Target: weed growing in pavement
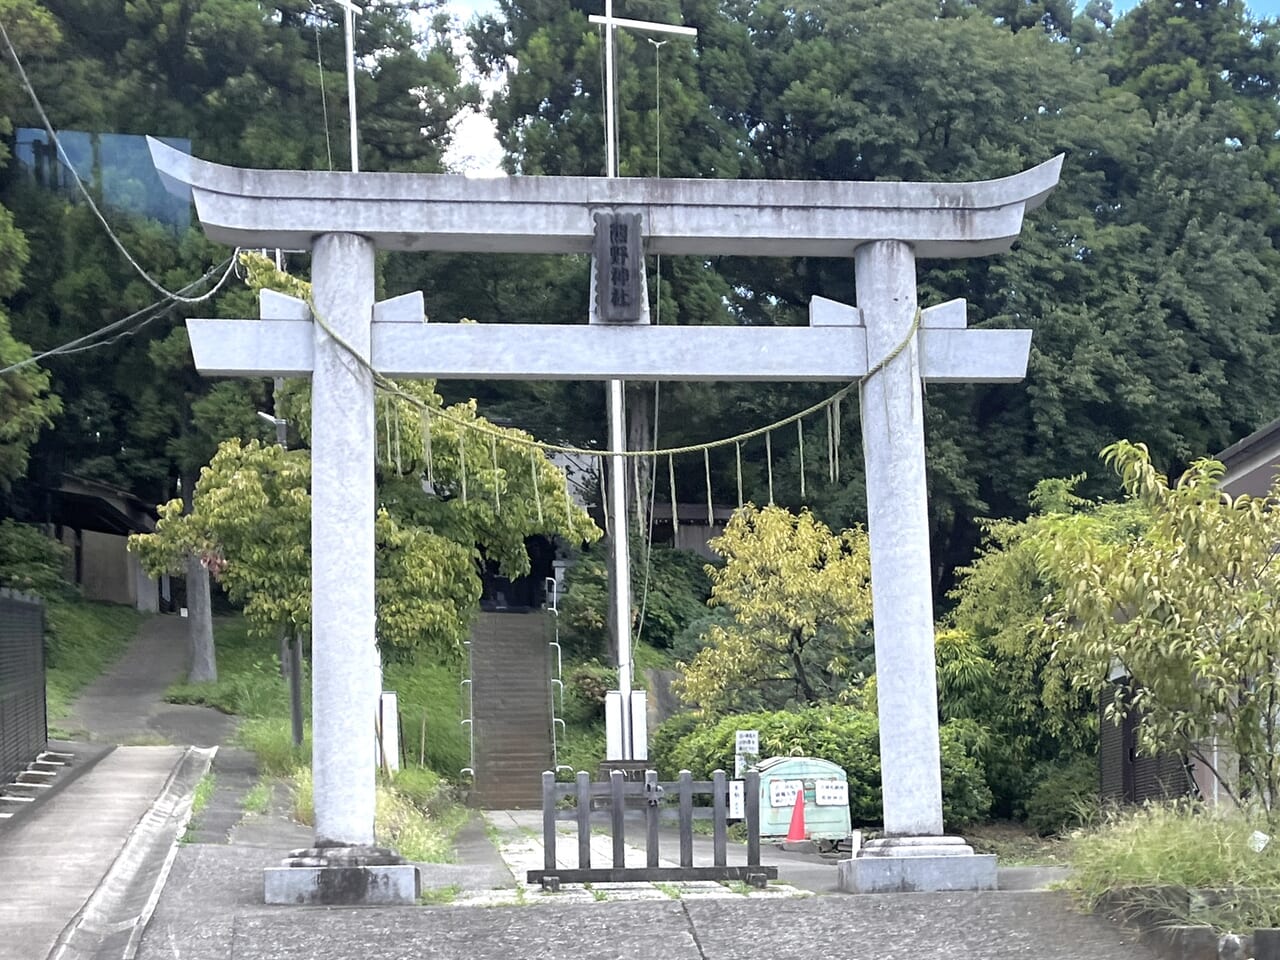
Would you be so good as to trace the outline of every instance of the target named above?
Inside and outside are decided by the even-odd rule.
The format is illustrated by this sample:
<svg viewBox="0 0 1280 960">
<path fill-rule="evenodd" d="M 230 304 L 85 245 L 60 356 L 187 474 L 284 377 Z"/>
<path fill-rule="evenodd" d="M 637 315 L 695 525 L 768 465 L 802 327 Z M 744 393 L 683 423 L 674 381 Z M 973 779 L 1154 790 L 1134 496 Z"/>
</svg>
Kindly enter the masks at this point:
<svg viewBox="0 0 1280 960">
<path fill-rule="evenodd" d="M 247 813 L 265 814 L 269 811 L 273 790 L 272 783 L 266 779 L 259 779 L 246 793 L 241 801 L 242 809 Z"/>
<path fill-rule="evenodd" d="M 460 884 L 455 883 L 442 887 L 423 889 L 417 902 L 421 905 L 447 905 L 455 902 L 462 889 Z"/>
<path fill-rule="evenodd" d="M 197 784 L 193 792 L 190 817 L 181 842 L 189 844 L 193 835 L 194 827 L 198 817 L 206 808 L 216 788 L 216 775 L 210 771 L 205 773 Z"/>
</svg>

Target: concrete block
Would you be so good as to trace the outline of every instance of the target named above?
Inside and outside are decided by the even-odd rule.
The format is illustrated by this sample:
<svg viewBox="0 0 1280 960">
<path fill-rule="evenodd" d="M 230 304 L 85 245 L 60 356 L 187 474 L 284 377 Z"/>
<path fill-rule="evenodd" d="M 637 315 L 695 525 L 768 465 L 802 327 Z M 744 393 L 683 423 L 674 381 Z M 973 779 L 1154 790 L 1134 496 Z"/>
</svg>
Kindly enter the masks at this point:
<svg viewBox="0 0 1280 960">
<path fill-rule="evenodd" d="M 1253 938 L 1253 949 L 1255 960 L 1280 960 L 1280 929 L 1272 928 L 1259 928 L 1254 931 Z"/>
<path fill-rule="evenodd" d="M 313 905 L 414 905 L 421 892 L 418 868 L 411 864 L 386 864 L 365 866 L 287 866 L 264 869 L 264 899 L 267 904 Z"/>
<path fill-rule="evenodd" d="M 859 857 L 838 861 L 838 886 L 841 891 L 852 893 L 926 892 L 962 890 L 997 890 L 996 856 L 992 855 L 968 856 L 887 856 Z"/>
<path fill-rule="evenodd" d="M 1142 936 L 1143 941 L 1154 948 L 1165 960 L 1219 960 L 1219 936 L 1213 928 L 1207 926 L 1191 925 L 1173 925 L 1152 928 L 1145 930 Z"/>
</svg>

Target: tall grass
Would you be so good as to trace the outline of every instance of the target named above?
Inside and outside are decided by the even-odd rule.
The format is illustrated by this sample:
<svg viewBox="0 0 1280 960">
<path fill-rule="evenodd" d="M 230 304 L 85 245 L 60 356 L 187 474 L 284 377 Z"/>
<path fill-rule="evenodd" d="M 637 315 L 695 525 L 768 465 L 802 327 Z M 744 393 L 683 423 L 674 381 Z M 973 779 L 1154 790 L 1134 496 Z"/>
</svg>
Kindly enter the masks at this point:
<svg viewBox="0 0 1280 960">
<path fill-rule="evenodd" d="M 1199 805 L 1182 802 L 1107 813 L 1095 827 L 1077 833 L 1071 843 L 1072 874 L 1068 885 L 1092 907 L 1111 891 L 1131 889 L 1137 901 L 1149 896 L 1187 922 L 1206 923 L 1228 931 L 1280 925 L 1280 836 L 1273 836 L 1259 852 L 1256 834 L 1270 835 L 1277 832 L 1264 816 L 1248 816 L 1235 811 L 1210 811 Z M 1173 897 L 1152 888 L 1172 888 L 1210 893 Z"/>
<path fill-rule="evenodd" d="M 375 827 L 379 843 L 395 848 L 410 860 L 444 862 L 453 856 L 453 838 L 466 816 L 445 779 L 435 771 L 411 765 L 417 760 L 421 716 L 425 709 L 428 720 L 427 762 L 455 775 L 465 763 L 466 744 L 460 723 L 459 669 L 435 664 L 390 664 L 384 674 L 387 688 L 399 691 L 407 766 L 388 781 L 379 781 Z M 311 766 L 310 722 L 304 723 L 304 744 L 293 746 L 287 683 L 279 674 L 279 661 L 272 646 L 249 636 L 247 624 L 239 618 L 219 622 L 215 627 L 219 679 L 215 684 L 176 684 L 168 692 L 170 701 L 210 705 L 241 718 L 236 735 L 240 743 L 255 754 L 261 774 L 286 779 L 293 789 L 295 818 L 306 825 L 315 823 Z M 304 674 L 304 718 L 310 715 L 310 683 Z"/>
<path fill-rule="evenodd" d="M 406 762 L 421 764 L 448 778 L 457 778 L 462 768 L 470 765 L 469 737 L 461 722 L 464 717 L 464 696 L 461 685 L 463 667 L 457 662 L 403 662 L 387 664 L 384 669 L 384 687 L 397 692 L 400 711 L 401 732 Z"/>
<path fill-rule="evenodd" d="M 410 861 L 444 863 L 454 860 L 453 839 L 467 817 L 467 812 L 456 800 L 448 783 L 428 769 L 409 767 L 401 770 L 388 779 L 380 777 L 376 789 L 375 837 L 378 844 L 391 847 Z M 290 780 L 294 795 L 294 816 L 301 823 L 314 825 L 314 784 L 310 768 L 301 768 L 294 772 Z"/>
</svg>

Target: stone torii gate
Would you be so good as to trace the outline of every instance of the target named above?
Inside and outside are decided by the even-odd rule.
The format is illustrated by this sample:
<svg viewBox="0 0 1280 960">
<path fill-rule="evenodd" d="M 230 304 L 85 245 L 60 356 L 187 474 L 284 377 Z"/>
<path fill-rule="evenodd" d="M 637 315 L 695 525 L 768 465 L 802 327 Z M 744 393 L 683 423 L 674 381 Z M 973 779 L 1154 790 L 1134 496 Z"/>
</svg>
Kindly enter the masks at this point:
<svg viewBox="0 0 1280 960">
<path fill-rule="evenodd" d="M 861 390 L 873 595 L 885 836 L 840 866 L 841 887 L 851 890 L 994 888 L 996 863 L 943 832 L 921 382 L 1014 382 L 1025 376 L 1030 330 L 966 330 L 964 300 L 925 309 L 915 336 L 917 258 L 977 257 L 1006 252 L 1019 235 L 1026 212 L 1039 206 L 1059 181 L 1061 156 L 1006 179 L 958 184 L 537 177 L 478 180 L 453 175 L 272 171 L 231 168 L 194 159 L 152 139 L 152 158 L 164 178 L 190 188 L 207 236 L 232 246 L 311 248 L 314 303 L 330 328 L 368 364 L 386 376 L 420 378 L 851 381 L 876 368 Z M 287 902 L 323 902 L 334 887 L 325 870 L 397 870 L 363 854 L 374 841 L 374 740 L 368 733 L 378 692 L 374 650 L 374 387 L 371 373 L 310 318 L 304 304 L 264 301 L 264 320 L 191 320 L 187 324 L 197 367 L 207 375 L 312 377 L 313 751 L 316 845 L 330 852 L 279 872 L 314 872 L 282 888 Z M 423 322 L 421 294 L 374 304 L 374 254 L 377 249 L 472 252 L 590 253 L 597 213 L 640 214 L 646 254 L 852 257 L 858 306 L 814 298 L 808 328 L 435 324 Z M 364 899 L 409 899 L 409 888 L 380 875 L 371 878 Z"/>
</svg>

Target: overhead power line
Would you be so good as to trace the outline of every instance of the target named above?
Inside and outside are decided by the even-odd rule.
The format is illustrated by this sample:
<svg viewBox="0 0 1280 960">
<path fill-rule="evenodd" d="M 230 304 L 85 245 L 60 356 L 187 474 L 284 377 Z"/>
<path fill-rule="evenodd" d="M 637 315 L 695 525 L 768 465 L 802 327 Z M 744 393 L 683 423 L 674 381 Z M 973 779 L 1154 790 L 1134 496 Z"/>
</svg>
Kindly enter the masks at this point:
<svg viewBox="0 0 1280 960">
<path fill-rule="evenodd" d="M 217 293 L 233 273 L 235 262 L 235 255 L 212 267 L 203 275 L 174 294 L 167 294 L 159 300 L 124 317 L 73 340 L 0 369 L 1 376 L 49 358 L 84 352 L 114 343 L 124 337 L 133 335 L 160 316 L 162 309 L 176 302 L 193 303 L 206 299 Z M 223 271 L 216 284 L 204 294 L 195 298 L 185 298 L 185 294 L 212 279 L 219 271 Z M 98 339 L 111 334 L 116 334 L 108 339 Z"/>
</svg>

